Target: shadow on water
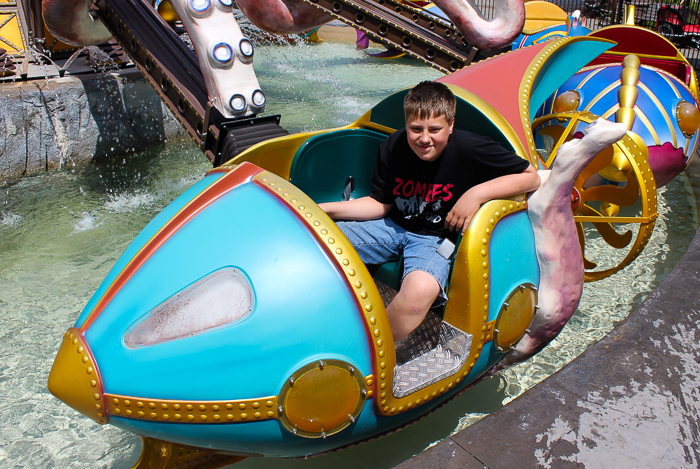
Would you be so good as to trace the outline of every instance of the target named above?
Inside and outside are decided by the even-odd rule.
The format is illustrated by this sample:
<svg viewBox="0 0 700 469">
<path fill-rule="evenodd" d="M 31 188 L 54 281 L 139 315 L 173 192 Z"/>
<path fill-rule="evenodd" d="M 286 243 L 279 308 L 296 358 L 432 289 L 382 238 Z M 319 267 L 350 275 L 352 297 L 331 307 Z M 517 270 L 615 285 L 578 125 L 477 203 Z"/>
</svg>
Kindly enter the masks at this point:
<svg viewBox="0 0 700 469">
<path fill-rule="evenodd" d="M 405 428 L 374 440 L 323 455 L 306 458 L 286 459 L 249 458 L 239 463 L 226 467 L 233 469 L 293 469 L 297 468 L 312 469 L 325 469 L 331 467 L 335 469 L 355 469 L 359 467 L 384 468 L 391 468 L 421 452 L 439 440 L 449 437 L 458 428 L 460 429 L 478 419 L 474 417 L 467 423 L 464 416 L 469 414 L 486 415 L 502 407 L 504 399 L 508 397 L 505 392 L 506 384 L 501 376 L 492 376 L 481 381 L 433 412 Z M 114 465 L 114 469 L 130 469 L 137 460 L 141 447 L 140 440 L 134 447 L 134 452 L 131 457 L 125 458 Z"/>
<path fill-rule="evenodd" d="M 165 140 L 165 118 L 159 96 L 142 81 L 133 81 L 127 76 L 119 77 L 109 73 L 103 73 L 97 79 L 78 76 L 83 84 L 89 105 L 89 111 L 99 131 L 99 138 L 94 152 L 95 158 L 108 158 L 114 155 L 121 155 L 144 149 L 149 143 Z"/>
<path fill-rule="evenodd" d="M 311 469 L 315 468 L 354 469 L 360 467 L 391 468 L 421 452 L 437 441 L 448 437 L 458 428 L 466 424 L 464 416 L 468 414 L 487 414 L 501 407 L 503 400 L 507 397 L 505 393 L 505 383 L 500 376 L 494 376 L 485 379 L 467 390 L 462 394 L 420 420 L 401 430 L 375 440 L 337 452 L 305 459 L 291 459 L 287 460 L 250 458 L 230 467 L 234 469 L 269 469 L 298 468 Z"/>
</svg>

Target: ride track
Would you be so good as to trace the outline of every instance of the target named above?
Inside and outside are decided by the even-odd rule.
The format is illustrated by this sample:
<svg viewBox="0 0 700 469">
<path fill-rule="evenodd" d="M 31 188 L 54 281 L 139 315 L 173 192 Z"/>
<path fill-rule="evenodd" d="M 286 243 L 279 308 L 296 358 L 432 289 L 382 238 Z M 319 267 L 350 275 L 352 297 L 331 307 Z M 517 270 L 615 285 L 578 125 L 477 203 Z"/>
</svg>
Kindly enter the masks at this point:
<svg viewBox="0 0 700 469">
<path fill-rule="evenodd" d="M 445 73 L 451 73 L 468 65 L 475 59 L 478 50 L 469 44 L 452 23 L 420 9 L 395 0 L 301 0 L 305 3 L 325 12 L 346 24 L 364 32 L 375 40 L 393 48 L 401 50 L 411 57 L 426 63 Z"/>
<path fill-rule="evenodd" d="M 234 119 L 226 118 L 208 99 L 206 84 L 197 57 L 150 5 L 140 0 L 106 0 L 100 14 L 103 23 L 136 65 L 214 166 L 218 166 L 252 145 L 268 139 L 289 134 L 279 125 L 280 115 Z"/>
<path fill-rule="evenodd" d="M 268 139 L 289 134 L 279 125 L 280 115 L 232 119 L 226 117 L 208 100 L 206 84 L 197 57 L 149 4 L 139 0 L 105 0 L 98 13 L 104 24 L 215 167 L 221 165 L 252 145 Z M 377 41 L 399 50 L 448 74 L 462 68 L 479 58 L 478 49 L 472 47 L 452 23 L 422 10 L 393 0 L 302 0 L 306 3 L 353 27 L 363 31 Z"/>
</svg>

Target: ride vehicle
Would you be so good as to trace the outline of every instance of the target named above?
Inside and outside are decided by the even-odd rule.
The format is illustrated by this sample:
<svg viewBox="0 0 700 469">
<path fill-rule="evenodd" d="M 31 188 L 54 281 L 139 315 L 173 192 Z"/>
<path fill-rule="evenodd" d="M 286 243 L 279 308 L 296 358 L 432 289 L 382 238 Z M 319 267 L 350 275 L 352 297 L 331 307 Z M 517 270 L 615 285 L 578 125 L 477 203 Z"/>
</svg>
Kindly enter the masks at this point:
<svg viewBox="0 0 700 469">
<path fill-rule="evenodd" d="M 396 288 L 400 277 L 400 263 L 367 269 L 337 227 L 315 204 L 368 194 L 376 149 L 388 134 L 403 126 L 403 90 L 389 96 L 348 127 L 286 136 L 257 144 L 208 174 L 169 205 L 145 227 L 116 264 L 64 338 L 49 378 L 49 390 L 69 405 L 101 424 L 110 423 L 145 437 L 140 468 L 159 458 L 175 467 L 185 458 L 199 458 L 197 464 L 230 462 L 244 456 L 293 457 L 318 454 L 382 435 L 416 420 L 460 393 L 500 363 L 510 364 L 536 353 L 561 330 L 579 302 L 583 279 L 580 251 L 556 248 L 566 230 L 569 242 L 577 237 L 569 209 L 571 186 L 558 192 L 564 208 L 554 203 L 552 213 L 559 217 L 545 233 L 530 220 L 526 196 L 488 202 L 478 211 L 458 246 L 452 266 L 447 305 L 435 314 L 436 341 L 427 347 L 421 340 L 405 354 L 395 349 L 382 296 L 374 281 Z M 607 40 L 578 37 L 557 40 L 496 57 L 439 79 L 450 87 L 458 98 L 456 125 L 489 136 L 537 166 L 539 154 L 529 125 L 536 109 L 574 71 L 613 45 Z M 624 153 L 636 176 L 648 173 L 645 154 L 624 131 L 609 142 Z M 541 251 L 553 248 L 566 255 L 561 264 L 541 263 Z M 644 200 L 654 191 L 653 179 L 645 178 L 638 185 Z M 549 309 L 552 296 L 571 294 L 565 301 Z M 554 276 L 550 269 L 573 263 Z M 575 280 L 553 288 L 548 282 Z M 578 117 L 591 123 L 590 114 Z M 526 350 L 518 347 L 527 338 Z"/>
</svg>

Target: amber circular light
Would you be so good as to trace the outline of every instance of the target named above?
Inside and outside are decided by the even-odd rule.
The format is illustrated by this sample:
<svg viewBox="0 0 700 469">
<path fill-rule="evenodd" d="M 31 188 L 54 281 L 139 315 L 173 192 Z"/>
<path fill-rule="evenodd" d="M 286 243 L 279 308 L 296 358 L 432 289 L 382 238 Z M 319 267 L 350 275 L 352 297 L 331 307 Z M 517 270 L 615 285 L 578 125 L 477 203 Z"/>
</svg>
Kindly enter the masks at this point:
<svg viewBox="0 0 700 469">
<path fill-rule="evenodd" d="M 700 126 L 700 111 L 698 111 L 697 107 L 686 101 L 681 101 L 677 106 L 677 118 L 679 126 L 684 135 L 689 138 L 697 131 Z"/>
<path fill-rule="evenodd" d="M 166 22 L 170 23 L 174 23 L 180 19 L 172 6 L 169 1 L 162 1 L 158 6 L 157 10 L 160 15 Z"/>
<path fill-rule="evenodd" d="M 537 304 L 537 291 L 534 285 L 527 283 L 520 286 L 513 290 L 501 308 L 495 324 L 494 341 L 500 351 L 505 351 L 517 343 L 524 334 L 531 323 L 535 313 L 535 308 Z"/>
<path fill-rule="evenodd" d="M 557 113 L 576 110 L 580 103 L 580 96 L 578 92 L 574 90 L 570 90 L 565 92 L 561 94 L 555 99 L 553 108 L 553 112 Z"/>
<path fill-rule="evenodd" d="M 363 406 L 366 394 L 364 378 L 353 366 L 338 360 L 322 360 L 304 366 L 288 379 L 280 394 L 280 420 L 285 427 L 296 435 L 311 438 L 326 437 L 342 430 L 355 421 Z"/>
</svg>

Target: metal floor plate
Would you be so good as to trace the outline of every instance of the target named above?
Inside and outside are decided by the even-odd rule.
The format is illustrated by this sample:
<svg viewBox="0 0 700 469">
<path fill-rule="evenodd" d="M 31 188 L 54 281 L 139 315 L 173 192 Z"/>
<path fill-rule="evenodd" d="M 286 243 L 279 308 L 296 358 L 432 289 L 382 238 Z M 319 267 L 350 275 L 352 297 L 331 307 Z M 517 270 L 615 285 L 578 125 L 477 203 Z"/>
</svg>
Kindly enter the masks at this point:
<svg viewBox="0 0 700 469">
<path fill-rule="evenodd" d="M 462 367 L 469 355 L 472 342 L 472 335 L 464 332 L 445 322 L 439 322 L 437 346 L 402 364 L 398 364 L 394 369 L 394 377 L 393 394 L 397 399 L 417 391 L 454 374 Z"/>
</svg>

